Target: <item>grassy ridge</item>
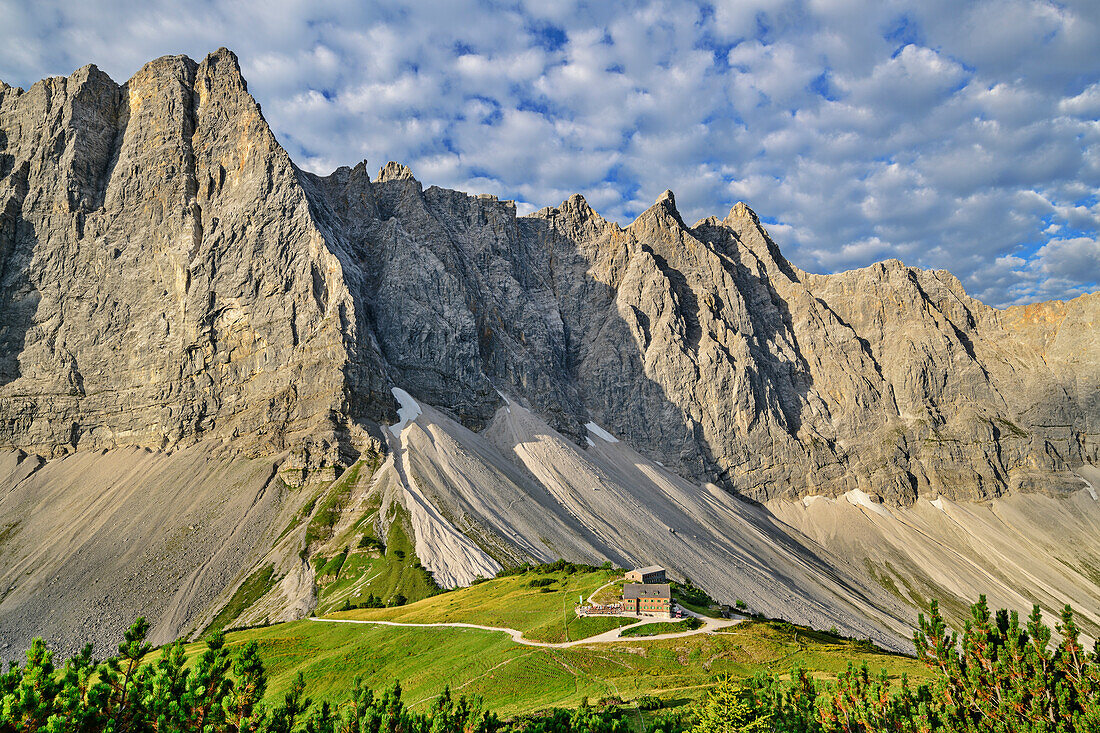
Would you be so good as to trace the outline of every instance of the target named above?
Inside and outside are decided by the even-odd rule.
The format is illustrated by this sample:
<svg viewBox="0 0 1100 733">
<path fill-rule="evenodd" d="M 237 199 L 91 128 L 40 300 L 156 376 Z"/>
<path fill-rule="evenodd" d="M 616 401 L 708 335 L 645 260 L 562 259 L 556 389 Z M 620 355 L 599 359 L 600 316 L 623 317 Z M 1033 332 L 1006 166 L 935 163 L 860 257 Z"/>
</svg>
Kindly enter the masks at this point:
<svg viewBox="0 0 1100 733">
<path fill-rule="evenodd" d="M 350 467 L 339 479 L 335 481 L 320 500 L 320 505 L 310 521 L 305 537 L 305 544 L 309 546 L 332 536 L 333 529 L 348 501 L 353 490 L 360 478 L 360 474 L 366 471 L 366 476 L 372 476 L 382 461 L 379 455 L 370 453 Z"/>
<path fill-rule="evenodd" d="M 680 621 L 647 623 L 622 631 L 622 635 L 628 637 L 644 637 L 675 633 L 680 633 L 700 628 L 704 623 L 693 616 Z"/>
<path fill-rule="evenodd" d="M 570 619 L 567 631 L 568 641 L 582 640 L 614 629 L 631 626 L 638 623 L 637 619 L 618 617 L 575 617 Z"/>
<path fill-rule="evenodd" d="M 421 564 L 415 552 L 410 519 L 406 510 L 396 503 L 383 507 L 383 497 L 376 492 L 368 495 L 353 508 L 348 505 L 357 486 L 367 485 L 380 466 L 380 456 L 369 452 L 317 498 L 318 504 L 307 528 L 304 541 L 317 576 L 317 613 L 325 613 L 342 607 L 361 605 L 371 602 L 389 605 L 418 600 L 441 591 L 431 575 Z M 336 528 L 349 511 L 358 516 L 356 521 L 337 535 Z M 380 528 L 386 528 L 384 537 L 375 536 Z"/>
<path fill-rule="evenodd" d="M 269 564 L 263 566 L 255 571 L 243 582 L 234 595 L 207 627 L 203 633 L 219 631 L 229 625 L 246 609 L 262 597 L 276 582 L 273 565 Z"/>
<path fill-rule="evenodd" d="M 227 643 L 232 646 L 255 640 L 271 676 L 268 697 L 274 700 L 285 691 L 296 673 L 303 672 L 312 697 L 334 701 L 345 697 L 355 676 L 361 674 L 375 690 L 399 679 L 411 704 L 426 705 L 448 685 L 454 693 L 482 696 L 488 706 L 505 716 L 532 712 L 555 706 L 572 707 L 587 698 L 658 696 L 669 701 L 694 698 L 724 673 L 741 678 L 763 670 L 784 674 L 798 664 L 829 678 L 845 670 L 849 661 L 867 661 L 873 669 L 887 668 L 893 676 L 923 677 L 926 671 L 914 660 L 885 653 L 863 645 L 782 623 L 750 621 L 722 632 L 661 640 L 638 638 L 558 649 L 517 645 L 504 633 L 469 629 L 392 627 L 303 621 L 229 633 Z M 593 635 L 630 619 L 576 618 L 572 605 L 618 575 L 611 570 L 589 572 L 528 573 L 491 580 L 396 608 L 356 610 L 334 614 L 329 618 L 352 618 L 420 623 L 463 622 L 520 629 L 529 637 L 554 641 Z M 192 644 L 188 654 L 195 657 L 202 648 Z"/>
<path fill-rule="evenodd" d="M 401 509 L 390 524 L 382 550 L 371 547 L 359 547 L 360 537 L 367 533 L 361 529 L 348 540 L 352 547 L 340 565 L 333 582 L 319 583 L 318 613 L 326 613 L 341 607 L 345 603 L 352 605 L 363 603 L 371 593 L 386 604 L 401 595 L 408 601 L 416 601 L 436 594 L 440 590 L 426 569 L 422 567 L 415 553 L 414 546 L 406 530 L 407 518 Z M 323 567 L 318 577 L 324 577 Z"/>
<path fill-rule="evenodd" d="M 303 621 L 228 634 L 230 646 L 255 639 L 272 677 L 268 695 L 272 700 L 285 691 L 298 670 L 304 674 L 311 696 L 332 701 L 345 696 L 355 675 L 363 674 L 372 687 L 379 688 L 400 679 L 409 701 L 425 705 L 448 685 L 454 693 L 483 696 L 487 705 L 507 716 L 556 706 L 573 707 L 584 697 L 595 699 L 617 695 L 629 700 L 647 694 L 669 699 L 694 698 L 724 673 L 740 678 L 765 670 L 783 674 L 799 664 L 823 677 L 836 677 L 850 661 L 867 661 L 873 669 L 887 668 L 894 677 L 907 672 L 911 678 L 921 678 L 927 673 L 915 660 L 866 649 L 822 635 L 817 639 L 767 623 L 748 622 L 722 634 L 703 634 L 668 640 L 626 639 L 611 643 L 558 649 L 536 648 L 514 644 L 503 632 L 442 628 L 422 629 Z"/>
<path fill-rule="evenodd" d="M 469 587 L 427 598 L 400 608 L 376 609 L 361 609 L 333 614 L 334 618 L 395 621 L 415 623 L 460 622 L 516 629 L 532 640 L 552 642 L 566 641 L 591 635 L 591 630 L 601 624 L 585 623 L 596 619 L 578 619 L 573 610 L 579 598 L 584 598 L 620 574 L 611 570 L 568 574 L 564 572 L 530 573 L 496 579 Z M 532 585 L 546 580 L 553 581 L 547 585 Z M 606 625 L 599 630 L 606 630 L 615 626 Z M 570 635 L 575 629 L 581 635 Z"/>
</svg>

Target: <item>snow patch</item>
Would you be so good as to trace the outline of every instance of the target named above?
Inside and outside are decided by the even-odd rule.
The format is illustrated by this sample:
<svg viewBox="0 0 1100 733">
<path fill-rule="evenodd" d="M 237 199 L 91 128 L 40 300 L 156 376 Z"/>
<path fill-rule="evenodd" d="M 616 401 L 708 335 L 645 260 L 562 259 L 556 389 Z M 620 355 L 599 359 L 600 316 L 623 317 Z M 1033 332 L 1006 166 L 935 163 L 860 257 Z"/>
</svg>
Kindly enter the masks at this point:
<svg viewBox="0 0 1100 733">
<path fill-rule="evenodd" d="M 946 513 L 946 509 L 945 509 L 942 496 L 930 502 L 932 506 L 936 508 L 942 512 Z"/>
<path fill-rule="evenodd" d="M 607 431 L 595 423 L 590 421 L 585 426 L 588 430 L 609 443 L 617 443 L 620 441 Z"/>
<path fill-rule="evenodd" d="M 399 422 L 389 428 L 392 434 L 396 437 L 400 437 L 402 431 L 422 413 L 421 407 L 411 395 L 402 389 L 395 387 L 390 390 L 398 401 L 400 406 L 398 412 Z"/>
<path fill-rule="evenodd" d="M 813 504 L 819 501 L 824 501 L 831 504 L 831 500 L 827 497 L 823 495 L 810 495 L 802 498 L 802 503 L 804 507 L 808 507 Z"/>
<path fill-rule="evenodd" d="M 655 464 L 662 467 L 665 467 L 665 463 L 664 465 L 661 461 L 655 460 L 654 461 Z"/>
<path fill-rule="evenodd" d="M 853 505 L 863 507 L 883 516 L 890 516 L 889 512 L 881 505 L 873 502 L 867 493 L 858 489 L 854 489 L 843 495 Z"/>
<path fill-rule="evenodd" d="M 595 446 L 595 444 L 592 440 L 591 437 L 586 436 L 585 440 L 586 440 L 587 445 L 593 447 Z"/>
</svg>

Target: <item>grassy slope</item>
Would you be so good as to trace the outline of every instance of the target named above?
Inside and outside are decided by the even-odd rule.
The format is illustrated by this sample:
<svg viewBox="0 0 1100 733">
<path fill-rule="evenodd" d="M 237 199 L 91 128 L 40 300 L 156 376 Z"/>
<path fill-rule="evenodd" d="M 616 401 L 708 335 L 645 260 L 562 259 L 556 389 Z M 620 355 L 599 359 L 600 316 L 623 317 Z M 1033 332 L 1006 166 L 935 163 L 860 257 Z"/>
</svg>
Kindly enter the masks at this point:
<svg viewBox="0 0 1100 733">
<path fill-rule="evenodd" d="M 353 490 L 360 479 L 361 475 L 368 478 L 374 474 L 382 461 L 379 455 L 371 453 L 351 466 L 344 474 L 331 484 L 323 496 L 319 498 L 320 503 L 312 517 L 306 533 L 305 542 L 307 546 L 331 538 L 333 529 L 347 505 Z"/>
<path fill-rule="evenodd" d="M 439 592 L 439 588 L 416 556 L 408 514 L 400 505 L 392 504 L 387 507 L 388 517 L 380 517 L 383 501 L 378 493 L 369 494 L 363 502 L 350 506 L 355 487 L 368 482 L 381 465 L 380 455 L 368 454 L 319 495 L 306 534 L 305 543 L 315 555 L 311 559 L 318 578 L 318 613 L 325 613 L 344 606 L 362 604 L 372 594 L 386 604 L 399 596 L 413 602 Z M 334 530 L 343 515 L 349 512 L 359 515 L 354 524 L 335 536 Z M 377 526 L 387 527 L 386 537 L 375 537 Z"/>
<path fill-rule="evenodd" d="M 722 613 L 719 604 L 711 598 L 702 590 L 694 586 L 671 582 L 673 599 L 683 607 L 698 614 L 714 618 L 722 618 Z"/>
<path fill-rule="evenodd" d="M 671 701 L 695 697 L 722 673 L 742 677 L 763 670 L 785 673 L 798 664 L 828 677 L 842 671 L 850 661 L 867 661 L 873 669 L 888 668 L 893 675 L 921 676 L 923 672 L 914 660 L 887 654 L 823 634 L 779 623 L 748 622 L 725 632 L 666 640 L 634 639 L 560 649 L 536 648 L 515 644 L 503 633 L 468 629 L 388 627 L 303 621 L 229 633 L 226 640 L 231 647 L 255 639 L 271 676 L 268 699 L 281 695 L 299 670 L 307 678 L 307 693 L 317 699 L 345 699 L 356 674 L 377 690 L 399 679 L 411 704 L 428 704 L 447 684 L 458 694 L 482 696 L 488 706 L 506 716 L 540 710 L 552 706 L 573 707 L 585 696 L 594 699 L 615 695 L 628 699 L 651 693 Z M 610 570 L 572 575 L 531 573 L 498 579 L 431 597 L 405 607 L 344 612 L 331 617 L 384 619 L 411 622 L 460 621 L 521 629 L 531 637 L 555 639 L 565 636 L 563 607 L 568 618 L 579 593 L 585 597 L 613 576 Z M 529 586 L 531 579 L 555 578 L 551 593 Z M 595 633 L 603 628 L 571 626 L 570 636 Z M 200 653 L 202 645 L 192 644 L 187 651 L 192 659 Z M 603 624 L 610 618 L 575 620 Z"/>
<path fill-rule="evenodd" d="M 652 623 L 641 624 L 630 629 L 624 630 L 623 635 L 630 637 L 643 637 L 674 633 L 681 633 L 700 628 L 704 623 L 696 618 L 688 618 L 680 621 Z"/>
<path fill-rule="evenodd" d="M 246 579 L 237 590 L 234 595 L 207 627 L 204 633 L 221 630 L 225 628 L 246 609 L 262 597 L 274 585 L 277 580 L 274 576 L 274 568 L 270 563 L 259 568 Z"/>
<path fill-rule="evenodd" d="M 362 673 L 369 684 L 379 689 L 399 679 L 411 703 L 427 703 L 447 685 L 458 694 L 478 695 L 503 716 L 560 706 L 576 706 L 582 697 L 622 696 L 626 700 L 650 693 L 671 700 L 695 697 L 722 673 L 742 677 L 763 670 L 785 673 L 798 664 L 830 677 L 843 670 L 849 661 L 868 661 L 873 669 L 888 668 L 892 674 L 923 675 L 915 660 L 862 649 L 858 645 L 771 624 L 750 622 L 725 633 L 668 640 L 629 639 L 611 643 L 560 649 L 533 648 L 514 644 L 504 633 L 475 630 L 439 628 L 419 629 L 348 624 L 328 624 L 309 620 L 228 634 L 230 646 L 256 639 L 272 678 L 268 694 L 270 698 L 282 693 L 298 670 L 304 673 L 310 695 L 317 699 L 339 700 L 347 695 L 354 677 Z M 188 653 L 194 657 L 201 649 L 194 644 Z"/>
<path fill-rule="evenodd" d="M 595 593 L 592 598 L 593 603 L 601 605 L 607 605 L 611 603 L 619 601 L 622 597 L 625 581 L 620 578 L 613 583 Z"/>
<path fill-rule="evenodd" d="M 338 608 L 346 601 L 353 605 L 363 602 L 371 593 L 386 602 L 399 594 L 411 601 L 419 600 L 440 592 L 430 574 L 420 564 L 406 529 L 407 517 L 403 516 L 403 510 L 398 510 L 398 515 L 390 525 L 383 553 L 358 547 L 358 540 L 364 532 L 360 531 L 350 537 L 348 543 L 351 548 L 334 582 L 319 584 L 318 613 L 322 614 Z"/>
<path fill-rule="evenodd" d="M 600 570 L 596 572 L 566 574 L 562 572 L 546 573 L 529 573 L 497 579 L 422 600 L 403 607 L 390 609 L 362 609 L 334 614 L 334 618 L 345 618 L 423 623 L 438 622 L 462 622 L 517 629 L 532 640 L 557 642 L 582 638 L 614 627 L 608 619 L 578 619 L 573 611 L 579 597 L 585 597 L 621 573 Z M 532 588 L 529 583 L 535 580 L 553 579 L 554 583 L 544 588 Z"/>
<path fill-rule="evenodd" d="M 570 617 L 568 629 L 568 640 L 582 640 L 615 629 L 634 625 L 638 623 L 638 619 L 618 617 L 594 617 Z"/>
<path fill-rule="evenodd" d="M 385 604 L 402 595 L 407 601 L 415 601 L 440 592 L 429 572 L 421 566 L 410 537 L 410 522 L 407 512 L 395 503 L 388 508 L 389 517 L 379 518 L 383 500 L 379 494 L 369 495 L 364 503 L 349 506 L 356 486 L 368 482 L 380 466 L 381 458 L 373 453 L 366 455 L 330 484 L 314 484 L 298 489 L 313 495 L 280 535 L 279 540 L 307 521 L 302 557 L 309 557 L 317 576 L 318 613 L 325 613 L 343 606 L 361 604 L 372 594 Z M 268 564 L 255 569 L 207 627 L 206 631 L 232 628 L 242 612 L 257 601 L 282 578 L 273 575 L 273 567 Z M 349 511 L 359 515 L 356 522 L 337 536 L 334 531 L 342 516 Z M 380 539 L 374 536 L 376 524 L 387 527 L 386 536 Z M 373 546 L 364 546 L 364 537 L 372 539 Z"/>
</svg>

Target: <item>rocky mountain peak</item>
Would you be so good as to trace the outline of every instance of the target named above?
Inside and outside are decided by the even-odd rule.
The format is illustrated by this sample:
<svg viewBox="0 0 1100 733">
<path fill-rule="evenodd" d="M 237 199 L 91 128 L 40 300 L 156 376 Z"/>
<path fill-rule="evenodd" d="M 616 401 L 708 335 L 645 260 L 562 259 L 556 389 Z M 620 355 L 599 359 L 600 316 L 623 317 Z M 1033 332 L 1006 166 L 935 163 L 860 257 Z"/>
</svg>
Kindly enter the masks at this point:
<svg viewBox="0 0 1100 733">
<path fill-rule="evenodd" d="M 240 65 L 237 55 L 231 50 L 225 47 L 221 47 L 215 51 L 210 53 L 204 60 L 209 64 L 226 64 L 230 68 L 238 75 L 240 75 Z"/>
<path fill-rule="evenodd" d="M 577 193 L 572 195 L 558 207 L 554 211 L 578 224 L 593 222 L 600 226 L 604 223 L 604 219 L 596 210 L 591 207 L 583 195 Z"/>
<path fill-rule="evenodd" d="M 242 74 L 237 56 L 227 49 L 223 48 L 210 54 L 200 63 L 197 71 L 198 77 L 201 81 L 198 87 L 201 103 L 205 94 L 215 90 L 219 95 L 227 96 L 233 95 L 247 98 L 248 105 L 258 110 L 260 106 L 248 92 L 247 83 Z"/>
<path fill-rule="evenodd" d="M 200 64 L 186 55 L 166 55 L 152 60 L 143 65 L 123 86 L 130 89 L 141 86 L 151 79 L 168 81 L 173 78 L 186 79 L 188 84 L 192 83 L 195 71 Z"/>
<path fill-rule="evenodd" d="M 726 224 L 731 224 L 735 221 L 745 219 L 752 221 L 755 224 L 759 225 L 759 219 L 757 215 L 748 205 L 741 201 L 739 201 L 732 207 L 725 220 Z"/>
<path fill-rule="evenodd" d="M 404 165 L 394 161 L 389 161 L 379 171 L 378 175 L 374 182 L 384 182 L 398 180 L 416 181 L 410 168 Z"/>
<path fill-rule="evenodd" d="M 677 208 L 674 194 L 670 189 L 666 189 L 657 199 L 654 204 L 639 215 L 629 228 L 633 230 L 644 230 L 655 226 L 665 230 L 688 230 L 687 226 L 683 221 Z"/>
<path fill-rule="evenodd" d="M 339 461 L 346 428 L 334 425 L 330 416 L 345 409 L 340 377 L 346 342 L 340 329 L 355 327 L 337 259 L 325 245 L 294 168 L 247 91 L 236 57 L 224 48 L 198 63 L 185 56 L 166 56 L 147 63 L 121 87 L 92 65 L 68 78 L 38 84 L 25 94 L 0 97 L 0 131 L 6 143 L 2 156 L 21 177 L 16 186 L 0 187 L 0 393 L 0 445 L 18 445 L 50 455 L 88 448 L 136 445 L 164 449 L 183 447 L 203 437 L 222 436 L 238 452 L 259 454 L 288 450 L 289 465 L 314 466 Z M 37 396 L 28 401 L 19 396 L 25 389 Z"/>
<path fill-rule="evenodd" d="M 75 71 L 67 78 L 70 80 L 80 80 L 87 79 L 92 77 L 101 76 L 109 78 L 107 74 L 100 69 L 96 64 L 87 64 Z"/>
<path fill-rule="evenodd" d="M 607 221 L 589 205 L 583 195 L 575 193 L 556 207 L 548 206 L 529 215 L 529 219 L 545 221 L 554 229 L 569 236 L 587 240 L 594 238 L 609 228 L 618 229 L 618 225 Z"/>
<path fill-rule="evenodd" d="M 344 183 L 353 178 L 361 180 L 365 175 L 367 181 L 370 182 L 370 177 L 367 171 L 368 160 L 364 160 L 353 166 L 338 166 L 332 173 L 325 177 L 341 183 Z"/>
<path fill-rule="evenodd" d="M 587 217 L 597 215 L 596 213 L 588 203 L 585 197 L 579 193 L 574 193 L 560 205 L 559 209 L 581 212 Z"/>
</svg>

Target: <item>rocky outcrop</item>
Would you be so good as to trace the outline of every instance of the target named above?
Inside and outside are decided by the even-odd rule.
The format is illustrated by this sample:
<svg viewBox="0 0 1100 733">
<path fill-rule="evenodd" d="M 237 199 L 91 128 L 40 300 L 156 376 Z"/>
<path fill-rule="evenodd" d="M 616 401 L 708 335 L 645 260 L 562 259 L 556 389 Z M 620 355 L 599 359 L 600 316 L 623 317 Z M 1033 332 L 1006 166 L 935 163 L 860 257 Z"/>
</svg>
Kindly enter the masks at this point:
<svg viewBox="0 0 1100 733">
<path fill-rule="evenodd" d="M 406 166 L 388 162 L 372 181 L 364 163 L 321 178 L 296 169 L 269 130 L 230 53 L 223 49 L 198 64 L 181 56 L 154 60 L 121 88 L 92 66 L 23 90 L 0 89 L 0 446 L 51 454 L 132 444 L 172 450 L 211 436 L 248 455 L 289 453 L 283 469 L 291 481 L 349 463 L 365 445 L 380 446 L 378 425 L 394 419 L 389 387 L 396 385 L 480 430 L 509 393 L 578 441 L 589 419 L 692 479 L 707 480 L 754 499 L 862 491 L 897 504 L 911 503 L 918 495 L 984 498 L 1018 490 L 1056 490 L 1079 486 L 1070 469 L 1097 456 L 1097 296 L 1000 312 L 969 298 L 951 274 L 910 269 L 895 261 L 836 275 L 808 275 L 786 261 L 751 209 L 740 203 L 724 218 L 685 224 L 669 191 L 627 228 L 602 219 L 580 196 L 519 219 L 511 202 L 420 185 Z"/>
</svg>

